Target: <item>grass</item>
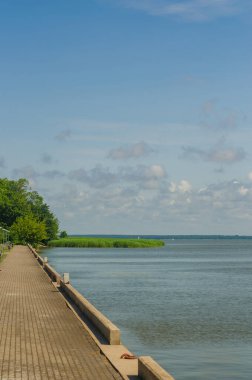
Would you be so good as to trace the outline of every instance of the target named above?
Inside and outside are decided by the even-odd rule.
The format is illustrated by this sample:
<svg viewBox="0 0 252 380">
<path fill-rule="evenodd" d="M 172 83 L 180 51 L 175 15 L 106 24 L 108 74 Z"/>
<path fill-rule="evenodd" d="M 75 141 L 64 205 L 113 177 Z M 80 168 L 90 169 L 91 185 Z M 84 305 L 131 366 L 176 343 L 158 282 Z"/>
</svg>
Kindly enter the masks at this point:
<svg viewBox="0 0 252 380">
<path fill-rule="evenodd" d="M 69 237 L 60 239 L 49 241 L 48 246 L 53 247 L 72 247 L 95 248 L 146 248 L 159 247 L 164 246 L 164 242 L 160 240 L 142 239 L 107 238 L 86 237 Z"/>
<path fill-rule="evenodd" d="M 2 253 L 0 256 L 0 265 L 2 261 L 3 261 L 7 255 L 9 251 L 7 249 L 3 249 L 5 250 L 1 251 Z"/>
</svg>

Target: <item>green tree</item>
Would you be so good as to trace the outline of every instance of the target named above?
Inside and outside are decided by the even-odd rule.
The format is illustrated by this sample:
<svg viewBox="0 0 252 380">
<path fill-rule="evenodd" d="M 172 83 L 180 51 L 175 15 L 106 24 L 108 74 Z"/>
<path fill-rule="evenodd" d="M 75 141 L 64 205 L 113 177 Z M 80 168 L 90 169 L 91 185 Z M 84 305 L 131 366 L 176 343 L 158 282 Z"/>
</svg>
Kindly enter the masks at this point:
<svg viewBox="0 0 252 380">
<path fill-rule="evenodd" d="M 45 222 L 46 229 L 47 235 L 48 240 L 56 239 L 58 231 L 59 227 L 59 223 L 57 219 L 54 215 L 50 210 L 49 206 L 45 203 L 44 202 L 43 198 L 35 191 L 31 192 L 29 192 L 28 197 L 28 201 L 30 208 L 31 212 L 36 216 L 39 221 L 41 221 Z"/>
<path fill-rule="evenodd" d="M 36 246 L 37 245 L 47 239 L 46 228 L 45 223 L 39 221 L 32 215 L 26 215 L 16 219 L 10 230 L 11 236 L 14 242 L 15 243 L 26 244 L 28 243 Z"/>
<path fill-rule="evenodd" d="M 8 180 L 7 178 L 2 178 L 4 179 L 0 179 L 0 221 L 2 226 L 6 228 L 10 227 L 15 221 L 17 217 L 25 215 L 29 210 L 29 205 L 27 201 L 28 181 L 25 179 L 20 179 L 16 181 L 12 180 Z"/>
<path fill-rule="evenodd" d="M 59 236 L 60 238 L 64 238 L 68 237 L 68 235 L 66 231 L 64 230 L 62 231 L 61 231 Z"/>
<path fill-rule="evenodd" d="M 25 179 L 20 179 L 16 181 L 5 178 L 0 179 L 0 225 L 5 228 L 9 229 L 19 217 L 23 217 L 27 215 L 31 216 L 39 222 L 43 222 L 46 229 L 46 238 L 42 240 L 45 244 L 49 240 L 57 238 L 59 226 L 58 220 L 50 210 L 49 206 L 44 201 L 42 197 L 35 191 L 30 191 L 29 182 Z"/>
</svg>

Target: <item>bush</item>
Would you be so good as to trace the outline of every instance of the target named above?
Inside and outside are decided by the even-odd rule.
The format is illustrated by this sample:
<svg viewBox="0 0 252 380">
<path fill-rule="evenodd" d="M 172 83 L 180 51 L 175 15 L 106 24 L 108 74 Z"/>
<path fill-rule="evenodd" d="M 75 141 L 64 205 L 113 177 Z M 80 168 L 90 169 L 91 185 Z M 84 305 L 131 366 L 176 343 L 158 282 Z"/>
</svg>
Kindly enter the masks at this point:
<svg viewBox="0 0 252 380">
<path fill-rule="evenodd" d="M 27 216 L 17 218 L 15 222 L 12 226 L 10 230 L 11 236 L 15 243 L 24 244 L 31 244 L 36 246 L 42 241 L 47 239 L 46 227 L 44 222 L 40 222 L 31 215 L 25 215 Z"/>
</svg>

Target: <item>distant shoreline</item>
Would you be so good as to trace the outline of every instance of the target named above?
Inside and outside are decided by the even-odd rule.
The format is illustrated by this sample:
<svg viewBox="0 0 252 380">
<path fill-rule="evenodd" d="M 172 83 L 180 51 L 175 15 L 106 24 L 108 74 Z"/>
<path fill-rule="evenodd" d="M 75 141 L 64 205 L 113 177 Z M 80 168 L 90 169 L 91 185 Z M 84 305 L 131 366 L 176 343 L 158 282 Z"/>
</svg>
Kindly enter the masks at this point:
<svg viewBox="0 0 252 380">
<path fill-rule="evenodd" d="M 191 240 L 195 239 L 204 240 L 223 240 L 228 239 L 228 240 L 232 239 L 237 240 L 252 240 L 252 235 L 196 235 L 148 235 L 114 234 L 88 234 L 84 235 L 78 234 L 69 235 L 69 238 L 80 238 L 84 237 L 97 238 L 101 238 L 124 239 L 138 239 L 138 237 L 141 239 L 147 240 L 151 239 L 152 240 L 172 240 L 185 239 Z"/>
</svg>

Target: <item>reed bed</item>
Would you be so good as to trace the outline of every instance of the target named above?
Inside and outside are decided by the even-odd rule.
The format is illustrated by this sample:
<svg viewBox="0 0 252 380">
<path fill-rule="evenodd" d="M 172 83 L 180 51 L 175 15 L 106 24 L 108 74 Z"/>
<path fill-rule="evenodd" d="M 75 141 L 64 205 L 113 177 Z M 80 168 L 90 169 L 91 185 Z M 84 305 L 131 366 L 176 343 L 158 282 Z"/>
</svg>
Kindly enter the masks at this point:
<svg viewBox="0 0 252 380">
<path fill-rule="evenodd" d="M 145 248 L 160 247 L 164 246 L 164 242 L 160 240 L 148 239 L 137 239 L 115 238 L 107 238 L 85 237 L 69 237 L 65 238 L 49 241 L 48 246 L 53 247 L 61 247 L 96 248 Z"/>
</svg>

